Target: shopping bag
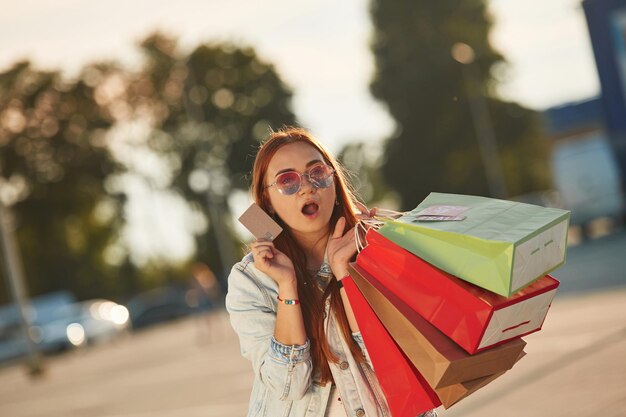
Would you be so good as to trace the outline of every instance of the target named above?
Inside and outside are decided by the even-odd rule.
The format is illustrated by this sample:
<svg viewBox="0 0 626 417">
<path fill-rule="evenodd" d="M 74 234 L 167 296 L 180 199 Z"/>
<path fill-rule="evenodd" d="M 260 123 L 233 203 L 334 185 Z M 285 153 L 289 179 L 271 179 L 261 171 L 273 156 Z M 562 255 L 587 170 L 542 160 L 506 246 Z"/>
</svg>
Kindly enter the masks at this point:
<svg viewBox="0 0 626 417">
<path fill-rule="evenodd" d="M 468 381 L 466 381 L 443 387 L 435 389 L 435 391 L 442 403 L 445 409 L 449 408 L 453 405 L 502 376 L 509 371 L 503 371 L 498 373 Z M 522 351 L 518 357 L 516 363 L 527 354 Z"/>
<path fill-rule="evenodd" d="M 462 279 L 501 295 L 508 297 L 561 265 L 565 262 L 567 234 L 569 219 L 569 211 L 509 201 L 482 197 L 448 194 L 432 193 L 417 208 L 396 219 L 387 219 L 379 231 L 384 236 L 430 263 Z"/>
<path fill-rule="evenodd" d="M 524 289 L 509 297 L 504 297 L 481 288 L 459 279 L 433 266 L 390 241 L 374 230 L 369 230 L 366 235 L 368 244 L 357 256 L 356 263 L 378 282 L 469 353 L 473 354 L 515 338 L 540 330 L 558 286 L 559 282 L 548 275 L 543 277 Z"/>
<path fill-rule="evenodd" d="M 349 279 L 343 279 L 343 283 L 371 361 L 373 368 L 390 410 L 393 417 L 414 417 L 442 404 L 436 394 L 396 344 L 374 313 L 354 282 Z"/>
<path fill-rule="evenodd" d="M 523 350 L 526 344 L 522 339 L 516 338 L 504 344 L 473 355 L 469 354 L 404 303 L 392 293 L 386 289 L 358 265 L 351 263 L 349 267 L 352 278 L 378 318 L 394 340 L 429 384 L 434 389 L 503 372 L 511 368 Z"/>
</svg>

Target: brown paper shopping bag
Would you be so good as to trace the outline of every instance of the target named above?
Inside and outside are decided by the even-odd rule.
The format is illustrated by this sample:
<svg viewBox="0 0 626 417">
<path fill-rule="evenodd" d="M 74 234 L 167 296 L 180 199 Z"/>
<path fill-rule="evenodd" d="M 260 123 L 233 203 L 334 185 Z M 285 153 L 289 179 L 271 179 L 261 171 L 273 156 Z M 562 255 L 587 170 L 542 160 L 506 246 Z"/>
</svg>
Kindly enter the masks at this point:
<svg viewBox="0 0 626 417">
<path fill-rule="evenodd" d="M 431 387 L 435 389 L 496 374 L 510 369 L 516 361 L 526 344 L 522 339 L 517 338 L 496 347 L 471 355 L 464 350 L 382 286 L 372 277 L 354 262 L 350 264 L 351 275 L 360 290 L 378 317 L 395 341 L 424 377 Z"/>
<path fill-rule="evenodd" d="M 435 391 L 445 409 L 449 408 L 471 394 L 484 387 L 506 373 L 508 371 L 504 371 L 491 375 L 438 388 Z M 516 361 L 516 364 L 523 356 L 527 355 L 522 351 Z"/>
</svg>

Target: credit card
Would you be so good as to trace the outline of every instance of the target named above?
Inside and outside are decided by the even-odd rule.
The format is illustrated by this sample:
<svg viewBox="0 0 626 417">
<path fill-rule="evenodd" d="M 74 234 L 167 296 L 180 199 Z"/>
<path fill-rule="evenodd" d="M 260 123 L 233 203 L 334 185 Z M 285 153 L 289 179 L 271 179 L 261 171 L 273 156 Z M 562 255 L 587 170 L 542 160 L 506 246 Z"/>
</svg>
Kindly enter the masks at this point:
<svg viewBox="0 0 626 417">
<path fill-rule="evenodd" d="M 282 227 L 277 223 L 261 208 L 255 203 L 254 203 L 238 218 L 239 222 L 249 230 L 253 234 L 256 239 L 265 239 L 272 241 L 283 231 Z"/>
</svg>

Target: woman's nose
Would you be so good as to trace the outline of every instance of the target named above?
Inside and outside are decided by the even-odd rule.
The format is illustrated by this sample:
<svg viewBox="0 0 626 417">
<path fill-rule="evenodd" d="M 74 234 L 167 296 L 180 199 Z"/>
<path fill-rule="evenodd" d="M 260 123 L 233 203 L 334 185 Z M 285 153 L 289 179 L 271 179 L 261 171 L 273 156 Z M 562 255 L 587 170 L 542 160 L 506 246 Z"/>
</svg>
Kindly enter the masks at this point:
<svg viewBox="0 0 626 417">
<path fill-rule="evenodd" d="M 301 181 L 300 192 L 310 192 L 316 190 L 316 188 L 311 181 L 310 178 L 307 174 L 303 174 L 302 176 L 301 174 Z"/>
</svg>

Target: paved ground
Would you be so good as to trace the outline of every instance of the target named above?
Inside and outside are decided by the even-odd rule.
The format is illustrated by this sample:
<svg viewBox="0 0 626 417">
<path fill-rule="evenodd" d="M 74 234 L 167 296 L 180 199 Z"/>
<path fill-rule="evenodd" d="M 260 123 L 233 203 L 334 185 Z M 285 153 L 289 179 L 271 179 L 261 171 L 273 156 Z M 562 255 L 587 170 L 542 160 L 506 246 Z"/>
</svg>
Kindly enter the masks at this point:
<svg viewBox="0 0 626 417">
<path fill-rule="evenodd" d="M 29 380 L 23 366 L 11 366 L 0 370 L 0 417 L 233 417 L 245 415 L 251 380 L 249 364 L 239 356 L 238 342 L 229 327 L 224 314 L 212 316 L 211 334 L 207 333 L 207 320 L 198 317 L 146 331 L 112 344 L 56 357 L 46 361 L 46 375 L 38 381 Z M 450 417 L 583 416 L 626 417 L 626 286 L 595 293 L 572 294 L 557 297 L 542 331 L 527 337 L 527 356 L 506 375 L 448 410 L 440 409 L 440 416 Z"/>
<path fill-rule="evenodd" d="M 542 331 L 526 337 L 528 355 L 504 376 L 441 414 L 447 417 L 543 416 L 558 417 L 572 416 L 581 417 L 586 416 L 621 417 L 626 416 L 626 288 L 622 287 L 608 291 L 556 298 Z"/>
</svg>

